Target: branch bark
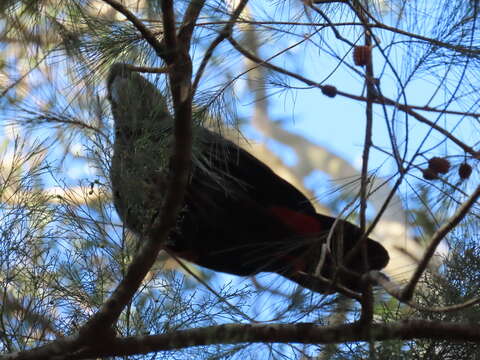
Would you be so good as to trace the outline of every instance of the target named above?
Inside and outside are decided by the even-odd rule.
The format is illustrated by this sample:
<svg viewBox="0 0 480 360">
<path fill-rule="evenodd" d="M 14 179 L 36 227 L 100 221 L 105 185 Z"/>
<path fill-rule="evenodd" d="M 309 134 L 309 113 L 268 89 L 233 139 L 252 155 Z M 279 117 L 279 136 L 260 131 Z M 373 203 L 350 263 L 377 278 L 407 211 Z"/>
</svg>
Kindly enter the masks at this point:
<svg viewBox="0 0 480 360">
<path fill-rule="evenodd" d="M 365 330 L 356 323 L 327 326 L 320 326 L 312 323 L 259 325 L 255 324 L 229 324 L 178 331 L 173 333 L 139 337 L 118 338 L 106 343 L 100 348 L 85 349 L 70 357 L 70 359 L 83 359 L 102 356 L 122 356 L 180 349 L 196 346 L 201 346 L 217 344 L 269 343 L 331 344 L 364 341 L 379 341 L 400 339 L 405 340 L 420 339 L 453 340 L 480 343 L 480 324 L 464 324 L 422 320 L 410 320 L 384 324 L 372 324 Z M 8 357 L 8 359 L 20 359 L 19 357 Z"/>
</svg>

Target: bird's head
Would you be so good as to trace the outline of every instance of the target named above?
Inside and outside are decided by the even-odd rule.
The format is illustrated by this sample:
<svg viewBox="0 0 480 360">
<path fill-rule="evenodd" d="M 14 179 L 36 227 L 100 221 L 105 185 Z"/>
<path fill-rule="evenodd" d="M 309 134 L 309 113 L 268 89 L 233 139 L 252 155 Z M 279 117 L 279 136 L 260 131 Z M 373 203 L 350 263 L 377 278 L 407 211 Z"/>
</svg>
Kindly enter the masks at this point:
<svg viewBox="0 0 480 360">
<path fill-rule="evenodd" d="M 107 81 L 108 100 L 110 101 L 115 122 L 116 137 L 121 135 L 125 136 L 132 132 L 137 138 L 142 133 L 151 133 L 153 129 L 157 129 L 160 127 L 170 127 L 172 120 L 164 97 L 154 85 L 136 72 L 131 70 L 128 64 L 117 63 L 112 66 L 109 73 Z"/>
</svg>

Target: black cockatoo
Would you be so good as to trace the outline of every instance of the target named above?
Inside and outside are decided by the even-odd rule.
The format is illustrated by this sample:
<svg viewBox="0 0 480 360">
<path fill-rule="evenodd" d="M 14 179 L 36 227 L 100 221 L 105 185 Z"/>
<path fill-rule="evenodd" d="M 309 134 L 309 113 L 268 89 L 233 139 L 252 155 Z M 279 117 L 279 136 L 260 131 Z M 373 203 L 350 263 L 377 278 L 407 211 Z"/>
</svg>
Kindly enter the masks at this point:
<svg viewBox="0 0 480 360">
<path fill-rule="evenodd" d="M 193 125 L 193 160 L 183 208 L 165 246 L 167 251 L 189 261 L 213 270 L 243 276 L 250 276 L 262 272 L 275 272 L 319 293 L 330 293 L 334 287 L 314 276 L 320 260 L 321 268 L 320 275 L 352 290 L 360 290 L 360 275 L 366 271 L 359 251 L 347 261 L 344 257 L 362 236 L 359 228 L 343 220 L 337 222 L 328 247 L 323 246 L 336 218 L 317 214 L 309 200 L 296 188 L 278 176 L 266 165 L 227 139 L 199 125 Z M 157 88 L 143 77 L 122 64 L 114 64 L 110 70 L 107 87 L 115 125 L 114 151 L 111 166 L 111 177 L 115 207 L 126 226 L 139 235 L 159 212 L 169 172 L 170 150 L 169 145 L 172 139 L 173 118 L 169 112 L 165 99 Z M 389 261 L 388 253 L 378 242 L 367 239 L 368 269 L 381 270 Z M 338 271 L 340 263 L 346 271 Z"/>
</svg>

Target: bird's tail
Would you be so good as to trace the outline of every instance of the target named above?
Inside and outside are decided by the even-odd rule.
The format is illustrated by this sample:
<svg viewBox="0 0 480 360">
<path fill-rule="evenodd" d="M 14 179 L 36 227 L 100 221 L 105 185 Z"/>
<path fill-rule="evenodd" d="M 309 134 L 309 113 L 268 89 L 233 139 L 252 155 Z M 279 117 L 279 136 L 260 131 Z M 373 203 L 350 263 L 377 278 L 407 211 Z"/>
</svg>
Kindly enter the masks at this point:
<svg viewBox="0 0 480 360">
<path fill-rule="evenodd" d="M 290 227 L 295 229 L 295 232 L 307 240 L 290 242 L 298 247 L 285 252 L 283 269 L 274 271 L 296 282 L 302 286 L 321 293 L 328 293 L 339 291 L 339 286 L 358 292 L 362 289 L 361 279 L 362 275 L 371 270 L 381 270 L 389 263 L 389 256 L 387 250 L 379 243 L 369 238 L 365 239 L 366 251 L 366 260 L 362 255 L 362 247 L 359 243 L 363 237 L 360 228 L 346 221 L 318 214 L 314 217 L 310 215 L 303 214 L 297 216 L 291 215 L 282 217 L 288 222 Z"/>
</svg>

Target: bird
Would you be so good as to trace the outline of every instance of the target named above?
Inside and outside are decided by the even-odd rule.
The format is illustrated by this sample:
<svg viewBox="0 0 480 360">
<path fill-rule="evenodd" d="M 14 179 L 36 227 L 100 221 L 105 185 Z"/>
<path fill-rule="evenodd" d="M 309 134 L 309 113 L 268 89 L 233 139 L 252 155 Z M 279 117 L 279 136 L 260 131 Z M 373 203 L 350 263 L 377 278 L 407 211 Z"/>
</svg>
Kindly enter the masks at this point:
<svg viewBox="0 0 480 360">
<path fill-rule="evenodd" d="M 317 213 L 311 201 L 300 191 L 251 154 L 223 136 L 204 127 L 201 122 L 193 119 L 192 132 L 192 160 L 189 179 L 181 210 L 164 246 L 166 251 L 175 256 L 211 270 L 246 277 L 265 272 L 275 273 L 317 293 L 330 294 L 341 289 L 359 292 L 363 289 L 361 278 L 369 270 L 381 270 L 388 264 L 389 256 L 384 246 L 368 237 L 366 241 L 366 262 L 360 252 L 347 256 L 363 236 L 360 228 L 348 221 Z M 174 119 L 169 110 L 166 98 L 156 86 L 126 64 L 118 63 L 111 66 L 107 79 L 107 98 L 111 106 L 115 131 L 110 173 L 114 206 L 127 228 L 141 237 L 159 214 L 169 178 Z"/>
</svg>

